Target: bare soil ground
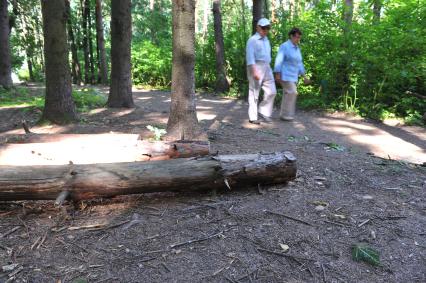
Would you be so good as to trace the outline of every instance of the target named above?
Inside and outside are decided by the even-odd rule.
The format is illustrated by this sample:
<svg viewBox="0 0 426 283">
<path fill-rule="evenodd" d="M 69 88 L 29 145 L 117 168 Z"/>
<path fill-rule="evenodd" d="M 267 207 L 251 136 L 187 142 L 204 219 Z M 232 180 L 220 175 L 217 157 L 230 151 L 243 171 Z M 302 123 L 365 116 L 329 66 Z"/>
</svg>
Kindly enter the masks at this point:
<svg viewBox="0 0 426 283">
<path fill-rule="evenodd" d="M 236 191 L 161 193 L 128 196 L 66 204 L 63 208 L 55 208 L 51 202 L 0 202 L 0 282 L 98 282 L 426 282 L 426 208 L 425 204 L 426 170 L 421 164 L 426 161 L 426 130 L 418 127 L 395 127 L 374 123 L 336 113 L 299 112 L 296 122 L 286 124 L 276 119 L 273 123 L 254 126 L 247 122 L 245 102 L 204 94 L 198 96 L 198 114 L 201 124 L 209 134 L 213 150 L 222 153 L 268 152 L 286 149 L 292 151 L 298 159 L 298 178 L 286 185 L 263 187 L 254 186 Z M 98 109 L 82 114 L 83 123 L 65 126 L 33 126 L 32 131 L 39 133 L 103 133 L 108 132 L 141 133 L 148 138 L 147 125 L 166 126 L 170 97 L 168 92 L 135 90 L 134 97 L 138 107 L 134 109 Z M 22 117 L 34 125 L 38 113 L 15 108 L 0 108 L 0 140 L 23 132 L 20 125 Z M 380 252 L 381 265 L 377 267 L 351 259 L 351 245 L 363 242 Z M 283 253 L 280 244 L 289 246 L 287 253 Z M 268 212 L 282 213 L 293 219 Z"/>
</svg>

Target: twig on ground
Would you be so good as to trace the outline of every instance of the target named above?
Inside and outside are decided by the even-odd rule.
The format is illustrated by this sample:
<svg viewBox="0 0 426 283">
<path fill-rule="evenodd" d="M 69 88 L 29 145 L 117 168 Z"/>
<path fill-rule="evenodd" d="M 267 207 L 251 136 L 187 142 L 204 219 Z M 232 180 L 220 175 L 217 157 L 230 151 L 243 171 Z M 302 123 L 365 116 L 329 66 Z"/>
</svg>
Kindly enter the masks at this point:
<svg viewBox="0 0 426 283">
<path fill-rule="evenodd" d="M 33 250 L 34 248 L 42 238 L 40 235 L 32 245 L 31 244 L 30 250 Z"/>
<path fill-rule="evenodd" d="M 327 282 L 326 272 L 324 264 L 321 263 L 321 267 L 323 274 L 323 279 L 325 283 Z"/>
<path fill-rule="evenodd" d="M 0 235 L 0 239 L 3 238 L 7 237 L 8 236 L 16 231 L 22 227 L 20 226 L 18 226 L 13 228 L 7 232 L 3 233 L 5 234 Z"/>
<path fill-rule="evenodd" d="M 371 221 L 371 219 L 368 219 L 364 221 L 357 226 L 360 227 L 361 227 Z"/>
<path fill-rule="evenodd" d="M 350 225 L 343 223 L 339 222 L 335 222 L 327 220 L 324 220 L 325 223 L 327 223 L 335 225 L 342 227 L 350 227 Z"/>
<path fill-rule="evenodd" d="M 276 212 L 273 212 L 268 210 L 264 210 L 264 212 L 275 215 L 281 216 L 288 219 L 301 223 L 302 223 L 309 226 L 313 226 L 312 224 L 308 222 L 295 217 L 280 213 Z"/>
<path fill-rule="evenodd" d="M 189 240 L 185 242 L 174 244 L 170 245 L 170 248 L 174 248 L 190 244 L 194 243 L 199 242 L 205 241 L 218 236 L 224 233 L 224 231 L 221 231 L 219 232 L 206 237 L 198 239 L 195 239 Z"/>
<path fill-rule="evenodd" d="M 47 230 L 46 232 L 41 240 L 37 246 L 36 250 L 37 249 L 39 249 L 46 239 L 48 232 Z"/>
<path fill-rule="evenodd" d="M 304 257 L 297 256 L 285 253 L 278 252 L 262 248 L 257 247 L 256 249 L 259 251 L 261 251 L 272 254 L 284 257 L 287 257 L 292 259 L 299 263 L 301 263 L 297 260 L 315 261 L 317 260 L 313 259 L 312 259 Z"/>
</svg>

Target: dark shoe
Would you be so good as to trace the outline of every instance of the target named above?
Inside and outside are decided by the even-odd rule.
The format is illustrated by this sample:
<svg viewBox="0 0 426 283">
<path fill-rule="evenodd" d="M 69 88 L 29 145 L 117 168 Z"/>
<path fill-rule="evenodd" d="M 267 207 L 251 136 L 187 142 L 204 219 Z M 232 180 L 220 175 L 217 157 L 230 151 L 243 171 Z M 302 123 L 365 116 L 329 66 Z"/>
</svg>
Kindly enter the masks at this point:
<svg viewBox="0 0 426 283">
<path fill-rule="evenodd" d="M 256 124 L 256 125 L 260 125 L 260 122 L 257 120 L 249 120 L 249 123 Z"/>
<path fill-rule="evenodd" d="M 265 115 L 259 113 L 259 115 L 262 119 L 263 120 L 268 123 L 269 123 L 273 122 L 272 118 L 267 116 L 263 116 Z"/>
</svg>

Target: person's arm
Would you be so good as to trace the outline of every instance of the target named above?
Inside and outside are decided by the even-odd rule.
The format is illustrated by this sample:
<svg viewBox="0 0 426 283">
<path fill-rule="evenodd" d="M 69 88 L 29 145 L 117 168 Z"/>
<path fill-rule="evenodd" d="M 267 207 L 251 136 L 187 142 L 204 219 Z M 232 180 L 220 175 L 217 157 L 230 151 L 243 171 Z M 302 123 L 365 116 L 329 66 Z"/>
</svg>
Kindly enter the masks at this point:
<svg viewBox="0 0 426 283">
<path fill-rule="evenodd" d="M 304 81 L 304 84 L 307 85 L 311 83 L 310 79 L 306 76 L 306 72 L 303 61 L 303 57 L 301 55 L 302 59 L 301 62 L 299 64 L 298 68 L 299 76 L 302 76 Z"/>
<path fill-rule="evenodd" d="M 281 72 L 284 59 L 284 45 L 281 45 L 277 54 L 275 61 L 274 68 L 275 78 L 277 81 L 281 81 Z"/>
<path fill-rule="evenodd" d="M 247 65 L 251 70 L 251 72 L 256 80 L 258 80 L 260 79 L 255 63 L 255 50 L 254 41 L 250 40 L 248 40 L 246 48 L 246 61 Z"/>
</svg>

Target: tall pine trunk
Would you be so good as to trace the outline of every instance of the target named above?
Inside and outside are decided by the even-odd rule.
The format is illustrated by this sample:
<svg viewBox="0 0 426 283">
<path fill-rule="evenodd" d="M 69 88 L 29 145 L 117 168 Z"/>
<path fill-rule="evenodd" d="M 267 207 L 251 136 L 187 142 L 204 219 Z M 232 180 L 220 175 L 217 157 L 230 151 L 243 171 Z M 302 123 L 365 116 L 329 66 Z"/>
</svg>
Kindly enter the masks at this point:
<svg viewBox="0 0 426 283">
<path fill-rule="evenodd" d="M 87 17 L 88 25 L 88 38 L 89 46 L 90 66 L 90 83 L 95 83 L 95 61 L 93 44 L 92 33 L 92 25 L 93 27 L 92 20 L 92 14 L 91 9 L 90 2 L 89 0 L 88 7 L 89 7 L 88 14 L 88 19 Z"/>
<path fill-rule="evenodd" d="M 89 0 L 81 0 L 80 3 L 81 3 L 82 11 L 82 25 L 83 37 L 82 44 L 84 56 L 84 82 L 87 84 L 91 83 L 90 82 L 90 57 L 89 42 L 89 38 L 88 21 L 90 8 L 89 7 Z"/>
<path fill-rule="evenodd" d="M 82 80 L 81 68 L 78 56 L 77 46 L 76 43 L 73 29 L 72 16 L 72 11 L 70 5 L 70 0 L 66 0 L 66 2 L 68 13 L 68 19 L 67 23 L 68 31 L 68 35 L 70 44 L 72 61 L 72 75 L 73 83 L 79 85 L 81 84 Z"/>
<path fill-rule="evenodd" d="M 46 82 L 46 90 L 45 105 L 42 118 L 58 124 L 68 123 L 77 119 L 74 103 L 72 97 L 72 90 L 71 77 L 68 59 L 68 49 L 66 23 L 68 14 L 67 13 L 65 0 L 42 0 L 42 7 L 44 42 L 45 70 Z"/>
<path fill-rule="evenodd" d="M 13 84 L 11 74 L 11 61 L 10 40 L 10 30 L 8 10 L 8 0 L 0 0 L 0 85 L 7 89 L 11 88 Z"/>
<path fill-rule="evenodd" d="M 263 8 L 264 4 L 263 1 L 265 0 L 253 0 L 252 15 L 253 16 L 252 21 L 252 34 L 256 33 L 256 29 L 257 23 L 259 20 L 259 19 L 263 17 Z"/>
<path fill-rule="evenodd" d="M 134 107 L 134 104 L 132 96 L 131 61 L 131 48 L 132 28 L 131 5 L 131 0 L 112 0 L 111 3 L 111 82 L 108 103 L 108 107 L 125 107 L 129 108 Z"/>
<path fill-rule="evenodd" d="M 201 135 L 201 131 L 196 114 L 195 85 L 194 71 L 195 65 L 195 0 L 174 0 L 172 8 L 172 19 L 173 25 L 172 29 L 173 39 L 172 72 L 172 86 L 170 114 L 167 126 L 167 134 L 169 138 L 186 140 L 193 139 L 198 139 Z"/>
<path fill-rule="evenodd" d="M 106 85 L 108 82 L 108 68 L 106 58 L 105 44 L 104 35 L 103 19 L 102 10 L 102 0 L 96 0 L 96 6 L 95 10 L 96 14 L 96 26 L 97 44 L 97 48 L 99 55 L 99 72 L 98 70 L 99 75 L 99 79 L 100 83 Z"/>
<path fill-rule="evenodd" d="M 223 35 L 222 26 L 221 4 L 221 0 L 213 0 L 213 6 L 214 26 L 215 42 L 216 64 L 216 82 L 215 91 L 221 93 L 229 91 L 229 84 L 226 76 L 225 63 L 225 56 Z"/>
</svg>

